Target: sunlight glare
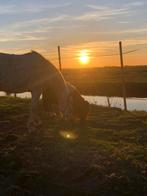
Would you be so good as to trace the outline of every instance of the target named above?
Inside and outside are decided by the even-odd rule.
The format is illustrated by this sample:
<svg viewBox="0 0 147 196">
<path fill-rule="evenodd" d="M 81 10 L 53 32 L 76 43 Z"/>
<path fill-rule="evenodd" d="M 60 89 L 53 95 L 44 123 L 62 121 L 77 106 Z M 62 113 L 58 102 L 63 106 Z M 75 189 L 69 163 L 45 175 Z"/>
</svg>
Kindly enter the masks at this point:
<svg viewBox="0 0 147 196">
<path fill-rule="evenodd" d="M 87 50 L 82 50 L 81 52 L 80 50 L 79 59 L 82 64 L 87 64 L 88 63 L 90 58 Z"/>
</svg>

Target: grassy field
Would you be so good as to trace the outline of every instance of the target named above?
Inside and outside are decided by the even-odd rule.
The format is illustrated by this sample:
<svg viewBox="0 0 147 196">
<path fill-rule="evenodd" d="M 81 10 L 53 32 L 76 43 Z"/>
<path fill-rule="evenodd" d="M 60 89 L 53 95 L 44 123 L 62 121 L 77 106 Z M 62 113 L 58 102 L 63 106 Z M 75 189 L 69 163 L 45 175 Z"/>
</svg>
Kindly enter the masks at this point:
<svg viewBox="0 0 147 196">
<path fill-rule="evenodd" d="M 104 67 L 106 68 L 101 68 L 81 69 L 67 69 L 63 70 L 63 73 L 66 79 L 70 81 L 72 83 L 79 88 L 80 92 L 84 94 L 91 95 L 114 96 L 122 96 L 121 77 L 121 71 L 119 67 Z M 124 69 L 126 84 L 126 88 L 127 96 L 130 97 L 147 97 L 147 66 L 128 66 Z"/>
<path fill-rule="evenodd" d="M 1 98 L 0 99 L 0 195 L 5 196 L 55 196 L 76 196 L 121 195 L 136 195 L 140 196 L 147 195 L 147 112 L 124 112 L 118 109 L 110 109 L 96 106 L 92 106 L 88 121 L 85 125 L 81 125 L 77 122 L 71 125 L 64 125 L 54 121 L 49 121 L 44 113 L 40 112 L 44 124 L 34 134 L 27 134 L 26 124 L 28 116 L 29 106 L 29 100 L 25 100 L 10 98 Z"/>
</svg>

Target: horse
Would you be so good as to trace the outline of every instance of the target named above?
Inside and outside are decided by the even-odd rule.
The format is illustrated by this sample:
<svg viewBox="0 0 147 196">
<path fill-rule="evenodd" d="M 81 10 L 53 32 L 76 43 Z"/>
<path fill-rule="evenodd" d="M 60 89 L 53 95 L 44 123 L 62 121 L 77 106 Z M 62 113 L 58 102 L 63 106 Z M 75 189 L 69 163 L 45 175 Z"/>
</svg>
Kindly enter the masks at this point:
<svg viewBox="0 0 147 196">
<path fill-rule="evenodd" d="M 71 110 L 73 111 L 73 115 L 71 120 L 80 119 L 81 122 L 85 121 L 87 118 L 90 108 L 90 104 L 86 101 L 84 99 L 81 95 L 79 91 L 78 91 L 76 87 L 68 82 L 66 82 L 67 87 L 70 93 L 70 94 L 69 98 L 72 103 L 70 107 L 72 107 Z M 54 89 L 49 89 L 48 87 L 48 90 L 43 93 L 43 97 L 42 98 L 44 107 L 46 111 L 50 113 L 51 117 L 61 117 L 60 114 L 59 106 L 57 97 L 56 96 L 56 92 L 55 94 Z"/>
<path fill-rule="evenodd" d="M 40 54 L 35 51 L 30 52 L 25 54 L 19 54 L 21 55 L 14 54 L 0 53 L 0 91 L 4 91 L 8 93 L 16 93 L 31 92 L 32 97 L 31 101 L 30 112 L 30 116 L 28 122 L 28 128 L 33 127 L 40 123 L 38 112 L 39 102 L 40 97 L 48 88 L 56 90 L 56 96 L 59 105 L 59 109 L 62 113 L 66 119 L 72 115 L 70 99 L 69 100 L 70 93 L 64 78 L 60 71 L 49 61 Z"/>
</svg>

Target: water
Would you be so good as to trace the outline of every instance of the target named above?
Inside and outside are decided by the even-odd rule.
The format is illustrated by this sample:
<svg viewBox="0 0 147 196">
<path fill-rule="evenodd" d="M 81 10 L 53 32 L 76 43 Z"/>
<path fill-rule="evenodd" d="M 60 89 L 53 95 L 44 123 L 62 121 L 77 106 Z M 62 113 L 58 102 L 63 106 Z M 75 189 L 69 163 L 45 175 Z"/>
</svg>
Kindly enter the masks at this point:
<svg viewBox="0 0 147 196">
<path fill-rule="evenodd" d="M 127 98 L 127 104 L 128 110 L 132 111 L 135 110 L 142 111 L 144 111 L 142 110 L 147 111 L 147 98 Z M 83 96 L 89 103 L 103 106 L 108 106 L 107 98 L 103 96 Z M 124 108 L 123 103 L 123 99 L 119 97 L 111 97 L 110 100 L 111 107 L 115 107 L 123 109 Z M 24 98 L 31 98 L 31 94 L 28 92 L 25 93 L 17 94 L 17 97 Z M 0 96 L 5 96 L 5 93 L 4 92 L 0 92 Z"/>
<path fill-rule="evenodd" d="M 142 111 L 144 111 L 142 110 L 147 111 L 147 98 L 138 98 L 132 97 L 134 98 L 127 98 L 127 106 L 128 110 L 132 111 L 135 110 Z M 109 106 L 108 105 L 107 97 L 101 96 L 84 96 L 84 98 L 88 101 L 93 104 L 105 106 Z M 124 109 L 124 103 L 122 98 L 120 97 L 112 97 L 108 99 L 110 99 L 111 108 L 112 107 L 114 107 Z"/>
</svg>

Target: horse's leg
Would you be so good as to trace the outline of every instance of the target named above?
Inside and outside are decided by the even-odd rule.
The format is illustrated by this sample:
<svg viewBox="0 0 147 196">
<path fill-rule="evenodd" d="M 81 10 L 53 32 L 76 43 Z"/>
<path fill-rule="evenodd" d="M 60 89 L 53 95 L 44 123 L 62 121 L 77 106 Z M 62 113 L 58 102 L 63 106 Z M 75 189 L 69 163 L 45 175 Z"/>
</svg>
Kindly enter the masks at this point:
<svg viewBox="0 0 147 196">
<path fill-rule="evenodd" d="M 55 104 L 56 106 L 56 98 L 53 93 L 54 92 L 50 91 L 50 89 L 47 89 L 43 91 L 42 98 L 44 110 L 45 110 L 49 118 L 50 119 L 54 119 L 56 116 L 56 112 L 54 106 Z"/>
<path fill-rule="evenodd" d="M 41 93 L 42 92 L 35 90 L 37 91 L 33 91 L 31 92 L 32 96 L 31 105 L 30 111 L 30 115 L 28 123 L 28 128 L 30 132 L 34 130 L 36 127 L 37 126 L 41 124 L 41 121 L 38 115 L 39 105 L 39 100 Z"/>
</svg>

